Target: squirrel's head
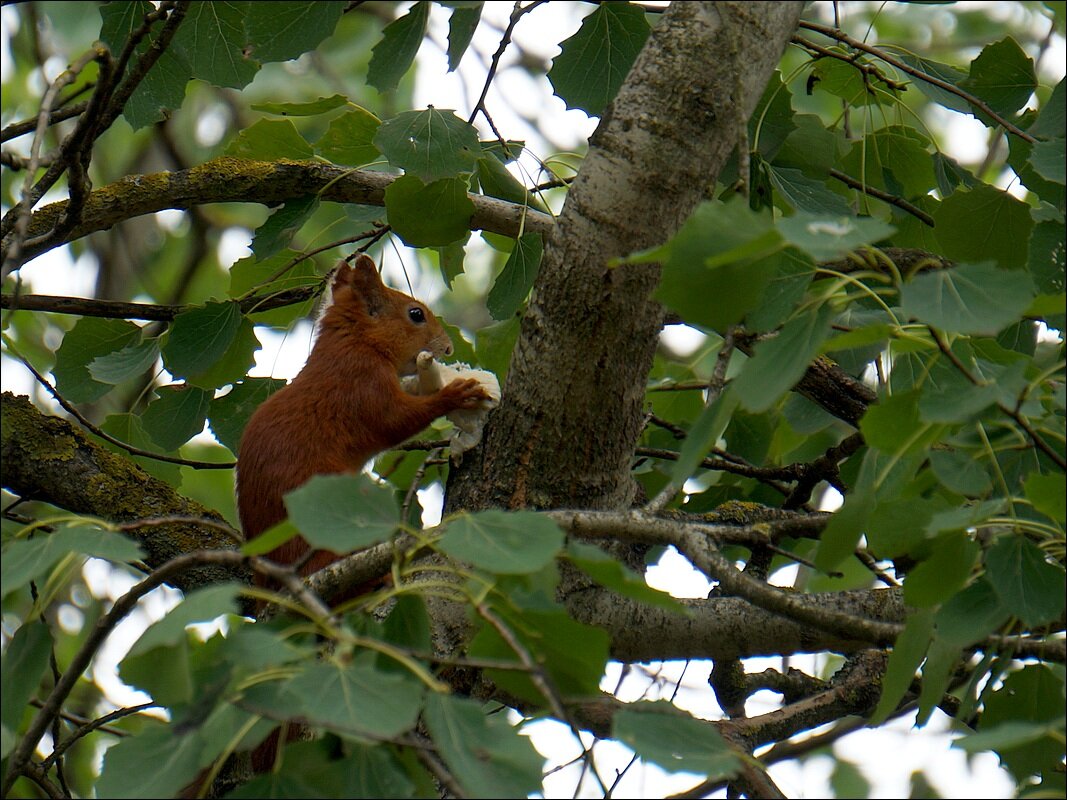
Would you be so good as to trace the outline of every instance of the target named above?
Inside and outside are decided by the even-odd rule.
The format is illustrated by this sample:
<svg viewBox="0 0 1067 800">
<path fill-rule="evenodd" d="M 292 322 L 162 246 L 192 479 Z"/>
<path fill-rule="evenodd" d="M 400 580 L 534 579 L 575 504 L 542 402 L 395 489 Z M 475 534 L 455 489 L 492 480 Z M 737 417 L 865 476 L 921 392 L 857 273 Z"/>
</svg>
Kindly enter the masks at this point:
<svg viewBox="0 0 1067 800">
<path fill-rule="evenodd" d="M 319 322 L 320 335 L 336 333 L 346 338 L 355 337 L 361 344 L 372 348 L 388 358 L 396 367 L 398 374 L 413 374 L 416 369 L 416 358 L 421 351 L 428 351 L 438 358 L 449 356 L 454 352 L 452 342 L 439 321 L 425 304 L 406 294 L 385 286 L 372 259 L 360 253 L 352 264 L 341 260 L 329 278 L 328 294 Z"/>
</svg>

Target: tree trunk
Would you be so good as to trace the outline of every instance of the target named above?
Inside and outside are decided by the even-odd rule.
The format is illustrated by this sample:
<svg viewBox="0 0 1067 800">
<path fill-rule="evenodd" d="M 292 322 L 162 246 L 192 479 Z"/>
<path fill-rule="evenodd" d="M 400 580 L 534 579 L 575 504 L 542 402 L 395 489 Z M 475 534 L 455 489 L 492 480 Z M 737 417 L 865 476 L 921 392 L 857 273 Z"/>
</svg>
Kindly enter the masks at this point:
<svg viewBox="0 0 1067 800">
<path fill-rule="evenodd" d="M 658 265 L 611 266 L 612 259 L 664 243 L 708 194 L 739 139 L 799 19 L 803 3 L 678 2 L 664 12 L 616 98 L 602 118 L 545 253 L 506 380 L 502 405 L 490 421 L 481 450 L 468 454 L 461 468 L 451 471 L 447 510 L 487 508 L 621 508 L 630 504 L 635 493 L 630 471 L 632 453 L 642 429 L 645 385 L 663 322 L 663 309 L 651 296 L 660 276 Z"/>
</svg>

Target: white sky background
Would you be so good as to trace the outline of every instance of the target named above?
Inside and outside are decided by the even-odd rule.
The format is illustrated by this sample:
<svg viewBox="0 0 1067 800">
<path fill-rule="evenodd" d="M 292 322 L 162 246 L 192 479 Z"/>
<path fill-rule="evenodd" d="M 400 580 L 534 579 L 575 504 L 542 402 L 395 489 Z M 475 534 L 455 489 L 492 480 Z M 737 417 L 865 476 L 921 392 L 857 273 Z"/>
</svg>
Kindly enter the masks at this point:
<svg viewBox="0 0 1067 800">
<path fill-rule="evenodd" d="M 1012 797 L 1015 785 L 990 753 L 968 760 L 963 752 L 951 749 L 946 718 L 938 712 L 925 729 L 913 730 L 909 717 L 877 730 L 862 730 L 837 742 L 834 753 L 860 766 L 876 798 L 908 797 L 911 772 L 922 769 L 943 797 Z M 541 157 L 579 147 L 598 122 L 581 111 L 568 111 L 545 79 L 537 81 L 519 69 L 508 69 L 517 56 L 508 50 L 486 101 L 498 129 L 509 139 L 526 139 L 528 148 Z M 437 45 L 420 49 L 414 107 L 454 108 L 465 119 L 481 89 L 486 70 L 512 7 L 510 2 L 487 2 L 481 24 L 457 74 L 446 75 L 447 10 L 435 6 L 431 15 L 431 37 Z M 528 52 L 549 61 L 558 51 L 557 43 L 575 32 L 592 5 L 556 1 L 536 9 L 517 26 L 514 38 Z M 95 665 L 95 677 L 117 704 L 143 703 L 144 697 L 118 682 L 115 666 L 147 622 L 162 615 L 181 595 L 165 588 L 124 624 L 124 632 L 112 637 Z M 96 267 L 90 262 L 73 264 L 66 248 L 48 253 L 22 269 L 25 291 L 90 297 L 94 284 Z M 310 325 L 302 323 L 285 335 L 257 328 L 262 345 L 252 374 L 291 378 L 299 371 L 310 347 Z M 788 762 L 771 767 L 771 775 L 789 798 L 829 797 L 832 760 L 819 756 L 802 763 Z M 966 164 L 984 156 L 988 130 L 971 117 L 946 111 L 938 116 L 940 146 Z M 709 583 L 678 554 L 668 553 L 648 574 L 650 584 L 681 597 L 706 597 Z M 686 789 L 697 781 L 690 775 L 669 776 L 654 766 L 631 768 L 613 792 L 618 797 L 658 797 Z M 722 716 L 707 685 L 709 662 L 694 662 L 687 667 L 675 703 L 699 717 L 718 719 Z M 528 728 L 536 746 L 550 760 L 548 766 L 565 763 L 578 754 L 572 734 L 559 723 L 539 723 Z M 119 597 L 130 585 L 101 562 L 89 561 L 84 574 L 96 596 Z M 625 699 L 669 697 L 684 667 L 680 661 L 663 665 L 662 676 L 670 676 L 663 695 L 647 694 L 650 680 L 642 675 L 628 679 L 620 695 Z M 603 742 L 596 747 L 598 768 L 608 786 L 631 759 L 631 751 L 615 742 Z M 3 357 L 2 389 L 45 397 L 19 362 Z M 220 261 L 228 265 L 249 254 L 252 231 L 233 229 L 220 242 Z M 550 775 L 545 784 L 548 797 L 572 796 L 578 768 L 572 767 Z M 386 250 L 383 267 L 395 286 L 403 286 L 401 264 L 412 260 L 404 247 Z M 1064 42 L 1058 35 L 1041 65 L 1058 69 L 1058 75 L 1043 74 L 1042 82 L 1054 82 L 1063 74 Z M 466 267 L 471 280 L 488 281 L 488 260 L 471 242 Z M 747 704 L 750 716 L 778 708 L 778 695 L 760 692 Z M 523 156 L 521 177 L 528 185 L 545 179 L 534 158 Z M 11 61 L 7 39 L 14 13 L 4 8 L 1 56 L 5 74 Z M 703 336 L 684 329 L 675 331 L 674 348 L 697 347 Z M 782 659 L 752 659 L 746 664 L 750 671 L 782 667 Z M 819 671 L 815 657 L 794 657 L 789 663 L 812 673 Z M 550 145 L 519 114 L 535 119 L 537 127 L 550 132 L 554 140 Z M 580 796 L 600 796 L 599 787 L 587 777 Z M 619 678 L 616 664 L 604 680 L 603 688 L 612 689 Z M 70 606 L 65 618 L 76 627 L 78 612 Z M 180 212 L 162 212 L 165 220 L 175 225 Z M 476 122 L 486 139 L 492 137 L 481 116 Z M 209 119 L 201 129 L 205 138 L 213 138 Z M 424 506 L 433 505 L 434 491 L 422 496 Z M 791 584 L 793 573 L 778 576 L 778 583 Z M 986 4 L 993 14 L 999 4 Z"/>
</svg>

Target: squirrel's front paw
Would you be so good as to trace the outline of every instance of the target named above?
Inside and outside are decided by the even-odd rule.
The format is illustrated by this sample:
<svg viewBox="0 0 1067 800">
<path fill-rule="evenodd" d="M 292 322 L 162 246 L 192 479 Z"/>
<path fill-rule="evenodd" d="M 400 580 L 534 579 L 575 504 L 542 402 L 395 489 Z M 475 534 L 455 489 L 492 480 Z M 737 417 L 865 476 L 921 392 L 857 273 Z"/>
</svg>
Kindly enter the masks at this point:
<svg viewBox="0 0 1067 800">
<path fill-rule="evenodd" d="M 454 380 L 441 390 L 455 408 L 470 409 L 476 408 L 484 401 L 491 401 L 492 399 L 478 380 L 471 378 Z"/>
</svg>

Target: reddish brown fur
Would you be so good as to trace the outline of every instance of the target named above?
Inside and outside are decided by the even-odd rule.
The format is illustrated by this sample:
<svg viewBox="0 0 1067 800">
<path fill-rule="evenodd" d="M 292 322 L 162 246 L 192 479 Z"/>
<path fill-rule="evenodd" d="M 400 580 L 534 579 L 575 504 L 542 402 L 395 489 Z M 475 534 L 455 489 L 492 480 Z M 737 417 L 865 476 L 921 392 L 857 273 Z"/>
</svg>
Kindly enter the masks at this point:
<svg viewBox="0 0 1067 800">
<path fill-rule="evenodd" d="M 371 259 L 361 254 L 352 266 L 343 263 L 332 280 L 333 302 L 321 320 L 318 337 L 304 368 L 291 383 L 270 397 L 255 411 L 242 436 L 237 467 L 238 509 L 246 539 L 254 538 L 286 517 L 283 496 L 317 474 L 358 472 L 375 454 L 394 446 L 422 430 L 437 417 L 459 408 L 470 408 L 488 397 L 474 379 L 456 380 L 432 395 L 416 396 L 403 392 L 397 375 L 414 369 L 416 355 L 426 349 L 438 357 L 452 353 L 452 343 L 436 317 L 420 302 L 383 284 Z M 268 558 L 283 564 L 293 564 L 309 551 L 309 545 L 297 537 L 268 554 Z M 341 555 L 317 550 L 301 571 L 305 576 L 337 560 Z M 421 310 L 423 321 L 413 320 L 410 311 Z"/>
<path fill-rule="evenodd" d="M 245 538 L 252 539 L 286 517 L 283 496 L 317 474 L 357 472 L 376 454 L 418 433 L 437 417 L 459 408 L 470 408 L 488 397 L 475 379 L 456 380 L 432 395 L 414 396 L 402 391 L 398 373 L 414 371 L 417 354 L 426 349 L 438 357 L 452 354 L 452 343 L 433 313 L 417 300 L 383 285 L 371 258 L 361 254 L 352 266 L 342 264 L 332 279 L 332 302 L 321 321 L 317 340 L 304 368 L 290 384 L 266 400 L 253 415 L 245 429 L 239 449 L 237 474 L 238 508 Z M 281 729 L 277 729 L 252 752 L 253 773 L 270 771 L 276 756 Z M 311 548 L 299 536 L 267 554 L 269 559 L 291 565 L 304 557 Z M 341 558 L 334 552 L 316 551 L 300 571 L 305 576 Z M 207 773 L 201 773 L 178 797 L 195 797 Z M 286 740 L 300 738 L 300 726 L 289 731 Z M 411 309 L 422 311 L 422 323 L 410 318 Z"/>
</svg>

